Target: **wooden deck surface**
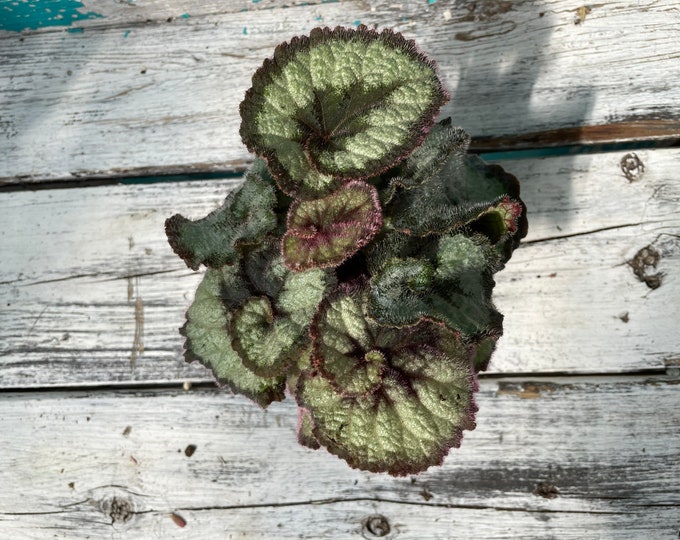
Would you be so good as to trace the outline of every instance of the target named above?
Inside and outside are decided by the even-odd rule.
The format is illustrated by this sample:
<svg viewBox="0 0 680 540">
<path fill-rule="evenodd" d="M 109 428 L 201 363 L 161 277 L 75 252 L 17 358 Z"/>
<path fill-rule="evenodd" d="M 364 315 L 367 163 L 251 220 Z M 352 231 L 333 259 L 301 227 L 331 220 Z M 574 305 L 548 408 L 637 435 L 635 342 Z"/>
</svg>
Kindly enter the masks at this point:
<svg viewBox="0 0 680 540">
<path fill-rule="evenodd" d="M 588 6 L 564 0 L 420 0 L 262 1 L 60 0 L 56 2 L 0 5 L 0 294 L 0 538 L 401 539 L 677 539 L 680 535 L 680 48 L 680 6 L 672 0 L 615 1 Z M 495 302 L 505 317 L 505 334 L 480 385 L 478 425 L 440 467 L 408 479 L 355 471 L 324 451 L 312 451 L 296 444 L 296 406 L 289 399 L 264 411 L 246 399 L 216 388 L 204 367 L 183 363 L 179 328 L 201 274 L 189 271 L 166 244 L 162 222 L 177 211 L 198 218 L 221 202 L 251 158 L 238 137 L 238 107 L 253 72 L 278 43 L 318 26 L 363 24 L 399 29 L 435 58 L 453 98 L 443 112 L 474 135 L 473 145 L 520 178 L 531 232 L 497 280 Z"/>
</svg>

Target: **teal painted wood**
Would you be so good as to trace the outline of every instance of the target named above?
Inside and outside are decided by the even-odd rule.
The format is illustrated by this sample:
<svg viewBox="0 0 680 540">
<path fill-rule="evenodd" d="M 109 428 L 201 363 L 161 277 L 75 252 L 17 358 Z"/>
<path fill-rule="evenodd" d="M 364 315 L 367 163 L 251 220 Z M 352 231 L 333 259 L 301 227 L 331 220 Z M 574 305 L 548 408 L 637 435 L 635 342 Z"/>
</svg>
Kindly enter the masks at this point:
<svg viewBox="0 0 680 540">
<path fill-rule="evenodd" d="M 101 14 L 86 10 L 81 2 L 74 0 L 41 0 L 33 2 L 2 2 L 0 9 L 0 30 L 15 32 L 21 32 L 27 30 L 34 30 L 47 27 L 69 27 L 83 20 L 102 18 Z"/>
</svg>

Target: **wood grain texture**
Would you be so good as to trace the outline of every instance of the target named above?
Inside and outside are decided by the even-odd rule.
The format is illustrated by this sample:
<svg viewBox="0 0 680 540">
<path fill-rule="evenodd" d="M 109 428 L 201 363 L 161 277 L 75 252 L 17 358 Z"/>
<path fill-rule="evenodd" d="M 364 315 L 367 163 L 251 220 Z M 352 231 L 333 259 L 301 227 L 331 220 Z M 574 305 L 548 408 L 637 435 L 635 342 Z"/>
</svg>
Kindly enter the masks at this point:
<svg viewBox="0 0 680 540">
<path fill-rule="evenodd" d="M 254 71 L 279 43 L 319 25 L 373 24 L 402 31 L 436 59 L 453 99 L 444 112 L 474 135 L 474 147 L 489 150 L 646 141 L 669 143 L 680 138 L 680 67 L 677 44 L 680 10 L 673 0 L 616 1 L 586 6 L 564 0 L 354 0 L 302 2 L 298 0 L 83 0 L 79 12 L 99 15 L 21 34 L 0 31 L 0 188 L 0 314 L 0 538 L 40 540 L 50 538 L 362 539 L 672 539 L 680 536 L 680 411 L 678 407 L 680 362 L 680 184 L 677 177 L 680 149 L 601 153 L 503 162 L 520 179 L 530 218 L 530 235 L 497 279 L 495 302 L 505 317 L 505 333 L 478 395 L 478 425 L 442 465 L 416 477 L 399 479 L 352 470 L 332 455 L 303 448 L 295 442 L 296 410 L 290 399 L 264 411 L 246 399 L 215 388 L 205 368 L 183 363 L 178 329 L 200 279 L 168 249 L 162 221 L 177 211 L 195 219 L 214 209 L 241 180 L 116 184 L 125 177 L 243 170 L 251 159 L 238 138 L 238 105 Z M 20 2 L 4 8 L 38 10 L 45 6 Z M 187 380 L 195 384 L 188 392 L 178 389 Z"/>
<path fill-rule="evenodd" d="M 0 194 L 0 251 L 5 255 L 0 272 L 0 351 L 3 363 L 0 386 L 5 388 L 163 381 L 209 381 L 206 370 L 181 362 L 182 341 L 177 332 L 201 275 L 190 272 L 168 247 L 162 226 L 166 217 L 178 212 L 196 219 L 217 207 L 239 179 L 228 180 L 126 185 Z M 635 170 L 633 157 L 622 152 L 502 162 L 522 180 L 523 197 L 529 208 L 530 234 L 504 270 L 497 275 L 496 304 L 505 317 L 505 333 L 490 366 L 494 373 L 568 372 L 612 373 L 651 369 L 663 371 L 667 362 L 680 357 L 680 335 L 676 330 L 680 306 L 669 298 L 680 298 L 680 185 L 675 178 L 680 149 L 638 151 Z M 638 264 L 637 253 L 649 246 L 659 257 L 655 268 Z M 662 274 L 660 287 L 652 289 L 642 280 Z M 632 181 L 624 177 L 621 162 L 629 164 L 626 170 Z"/>
<path fill-rule="evenodd" d="M 0 194 L 0 252 L 5 254 L 0 273 L 0 344 L 3 363 L 0 385 L 5 388 L 163 381 L 208 381 L 206 370 L 186 364 L 181 359 L 182 340 L 177 332 L 201 275 L 190 272 L 168 247 L 163 228 L 164 219 L 177 212 L 196 219 L 217 207 L 239 179 L 214 181 L 141 184 Z M 495 302 L 505 317 L 505 334 L 492 361 L 491 370 L 496 373 L 567 372 L 606 373 L 652 369 L 663 370 L 667 361 L 680 357 L 680 336 L 676 330 L 680 306 L 668 298 L 680 298 L 680 185 L 675 178 L 680 149 L 637 152 L 638 169 L 625 170 L 636 180 L 627 180 L 620 166 L 627 154 L 611 153 L 502 162 L 522 180 L 523 197 L 529 208 L 530 234 L 505 269 L 497 275 Z M 648 245 L 659 254 L 656 268 L 641 265 L 639 278 L 629 262 Z M 642 279 L 662 274 L 660 287 L 652 290 Z"/>
<path fill-rule="evenodd" d="M 680 135 L 679 89 L 670 82 L 680 78 L 676 42 L 680 13 L 672 0 L 618 1 L 594 6 L 582 21 L 573 3 L 565 0 L 507 2 L 503 1 L 367 2 L 359 0 L 284 7 L 292 2 L 252 3 L 245 12 L 236 10 L 245 2 L 184 2 L 176 5 L 163 2 L 86 2 L 84 8 L 106 16 L 79 22 L 82 32 L 40 31 L 25 34 L 3 33 L 0 42 L 0 184 L 99 177 L 241 169 L 250 158 L 238 137 L 238 107 L 254 71 L 277 44 L 319 25 L 352 25 L 358 22 L 401 30 L 437 60 L 453 100 L 444 110 L 488 147 L 555 145 L 554 133 L 570 134 L 566 143 L 593 142 L 588 129 L 598 129 L 597 142 L 673 138 Z M 544 144 L 539 133 L 548 131 Z"/>
<path fill-rule="evenodd" d="M 263 411 L 243 398 L 203 389 L 186 392 L 61 392 L 0 395 L 0 431 L 12 434 L 12 442 L 0 455 L 0 482 L 5 486 L 20 486 L 20 491 L 0 490 L 0 536 L 7 538 L 312 538 L 318 539 L 375 538 L 365 524 L 370 516 L 383 516 L 389 526 L 389 539 L 500 538 L 572 539 L 595 538 L 676 538 L 678 525 L 680 463 L 676 380 L 570 379 L 566 380 L 484 381 L 479 396 L 478 426 L 446 460 L 444 465 L 412 478 L 395 478 L 352 470 L 324 450 L 315 452 L 299 446 L 295 440 L 296 410 L 290 400 Z"/>
</svg>

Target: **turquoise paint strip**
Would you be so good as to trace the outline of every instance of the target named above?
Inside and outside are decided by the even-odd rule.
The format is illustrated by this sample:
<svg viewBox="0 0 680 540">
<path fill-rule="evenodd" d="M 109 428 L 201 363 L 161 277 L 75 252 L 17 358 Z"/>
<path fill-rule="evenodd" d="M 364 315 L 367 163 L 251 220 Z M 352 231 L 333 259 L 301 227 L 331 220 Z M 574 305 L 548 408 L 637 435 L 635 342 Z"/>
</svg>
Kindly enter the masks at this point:
<svg viewBox="0 0 680 540">
<path fill-rule="evenodd" d="M 32 2 L 8 1 L 0 1 L 0 30 L 18 32 L 48 27 L 70 27 L 76 22 L 89 19 L 102 18 L 102 14 L 78 11 L 83 7 L 83 3 L 76 0 L 36 0 Z"/>
</svg>

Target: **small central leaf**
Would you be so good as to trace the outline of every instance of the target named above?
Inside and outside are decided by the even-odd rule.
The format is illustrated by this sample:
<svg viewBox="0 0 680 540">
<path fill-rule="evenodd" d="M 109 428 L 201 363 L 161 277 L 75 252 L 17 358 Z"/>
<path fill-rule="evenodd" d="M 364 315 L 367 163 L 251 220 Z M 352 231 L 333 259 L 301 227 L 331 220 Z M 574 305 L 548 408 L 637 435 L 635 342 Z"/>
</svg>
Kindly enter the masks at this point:
<svg viewBox="0 0 680 540">
<path fill-rule="evenodd" d="M 418 50 L 414 43 L 389 30 L 378 33 L 362 25 L 355 29 L 314 29 L 309 36 L 298 37 L 276 48 L 273 60 L 267 60 L 253 77 L 253 84 L 241 105 L 241 137 L 248 148 L 266 159 L 282 190 L 295 198 L 317 198 L 337 189 L 342 182 L 376 175 L 397 163 L 422 142 L 439 110 L 448 97 L 439 80 L 433 63 Z"/>
<path fill-rule="evenodd" d="M 346 184 L 344 188 L 322 199 L 294 202 L 290 208 L 287 221 L 288 229 L 283 238 L 282 247 L 285 264 L 292 270 L 299 271 L 315 267 L 323 268 L 337 266 L 369 242 L 382 226 L 382 215 L 376 189 L 363 181 L 353 181 Z"/>
</svg>

